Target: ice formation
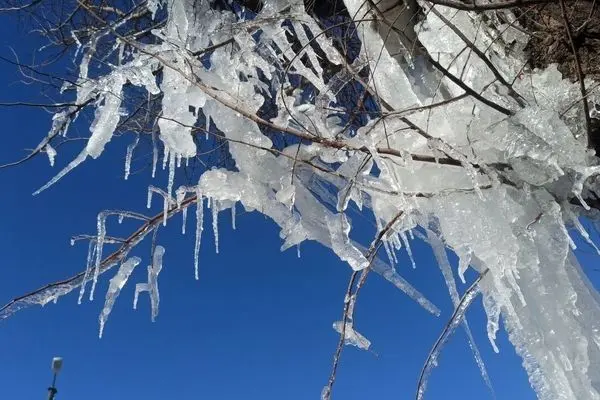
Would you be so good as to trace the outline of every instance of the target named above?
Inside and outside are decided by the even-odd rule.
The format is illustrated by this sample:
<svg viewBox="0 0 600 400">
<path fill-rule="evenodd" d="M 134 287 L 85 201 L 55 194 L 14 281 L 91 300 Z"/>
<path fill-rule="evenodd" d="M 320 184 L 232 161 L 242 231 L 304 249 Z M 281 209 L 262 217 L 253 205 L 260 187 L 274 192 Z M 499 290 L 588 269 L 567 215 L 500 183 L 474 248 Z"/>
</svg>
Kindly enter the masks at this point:
<svg viewBox="0 0 600 400">
<path fill-rule="evenodd" d="M 142 260 L 138 257 L 133 257 L 122 263 L 116 275 L 110 280 L 109 287 L 106 294 L 105 304 L 99 318 L 100 326 L 99 336 L 102 337 L 105 323 L 108 318 L 117 297 L 129 278 L 134 269 Z"/>
<path fill-rule="evenodd" d="M 519 31 L 506 25 L 497 30 L 479 15 L 438 6 L 417 24 L 413 33 L 426 49 L 412 57 L 407 47 L 388 33 L 395 31 L 359 0 L 344 0 L 350 16 L 380 21 L 356 24 L 357 55 L 350 57 L 341 53 L 330 36 L 305 11 L 301 0 L 266 0 L 259 14 L 240 10 L 236 13 L 213 8 L 209 1 L 194 2 L 167 0 L 146 2 L 154 17 L 166 13 L 166 24 L 152 31 L 157 43 L 138 42 L 113 33 L 132 53 L 103 75 L 89 79 L 88 66 L 97 41 L 84 45 L 77 96 L 78 103 L 90 101 L 96 108 L 90 139 L 81 153 L 36 193 L 49 187 L 89 157 L 98 158 L 112 138 L 120 117 L 128 112 L 122 102 L 125 86 L 133 85 L 162 96 L 158 135 L 152 134 L 154 173 L 161 149 L 168 172 L 167 191 L 151 188 L 148 194 L 148 208 L 154 191 L 163 195 L 163 220 L 193 204 L 196 208 L 195 275 L 198 279 L 199 252 L 203 228 L 204 198 L 209 202 L 218 252 L 218 212 L 231 208 L 233 221 L 236 204 L 268 216 L 281 228 L 282 251 L 310 239 L 328 247 L 355 271 L 371 268 L 435 315 L 440 311 L 401 277 L 400 272 L 377 257 L 371 264 L 363 247 L 352 239 L 350 208 L 369 209 L 379 230 L 403 212 L 382 241 L 391 264 L 401 248 L 412 257 L 409 236 L 420 235 L 432 244 L 454 305 L 460 307 L 456 275 L 464 282 L 467 268 L 486 274 L 473 294 L 481 292 L 488 317 L 488 336 L 493 347 L 500 317 L 540 399 L 600 399 L 600 308 L 597 295 L 576 261 L 568 229 L 573 225 L 586 241 L 592 241 L 578 220 L 583 214 L 597 218 L 584 199 L 597 195 L 598 161 L 585 145 L 576 85 L 563 80 L 555 66 L 539 71 L 521 70 L 524 41 Z M 192 158 L 201 152 L 193 138 L 203 129 L 207 140 L 218 133 L 226 143 L 234 167 L 206 169 L 191 189 L 172 195 L 181 158 Z M 99 216 L 96 244 L 85 274 L 31 297 L 2 311 L 2 317 L 29 303 L 44 303 L 93 280 L 123 259 L 124 254 L 104 260 L 105 216 Z M 371 117 L 350 125 L 344 89 L 350 85 L 367 90 L 374 105 Z M 135 295 L 149 291 L 153 320 L 158 312 L 158 280 L 164 248 L 157 246 L 148 273 L 148 282 L 137 285 Z M 337 322 L 334 326 L 347 343 L 366 349 L 371 344 L 348 323 Z M 126 279 L 132 260 L 125 262 L 111 283 L 111 302 Z M 485 380 L 487 375 L 466 321 L 461 321 Z M 465 36 L 495 68 L 465 49 Z M 456 252 L 460 261 L 457 269 L 446 260 L 446 248 Z M 125 249 L 130 249 L 149 233 L 143 230 Z M 126 178 L 135 145 L 127 149 Z M 264 115 L 264 106 L 277 109 L 269 116 Z M 200 110 L 206 119 L 198 128 Z M 444 66 L 446 77 L 433 66 Z M 106 28 L 101 34 L 109 35 L 114 28 Z M 298 42 L 293 47 L 286 33 Z M 502 83 L 515 81 L 511 88 Z"/>
<path fill-rule="evenodd" d="M 136 309 L 140 293 L 144 292 L 148 292 L 151 306 L 151 318 L 153 322 L 158 315 L 160 299 L 158 285 L 158 277 L 163 267 L 163 258 L 165 251 L 164 247 L 160 246 L 156 246 L 153 253 L 152 260 L 152 265 L 148 266 L 148 278 L 146 283 L 138 283 L 135 288 L 133 308 Z"/>
</svg>

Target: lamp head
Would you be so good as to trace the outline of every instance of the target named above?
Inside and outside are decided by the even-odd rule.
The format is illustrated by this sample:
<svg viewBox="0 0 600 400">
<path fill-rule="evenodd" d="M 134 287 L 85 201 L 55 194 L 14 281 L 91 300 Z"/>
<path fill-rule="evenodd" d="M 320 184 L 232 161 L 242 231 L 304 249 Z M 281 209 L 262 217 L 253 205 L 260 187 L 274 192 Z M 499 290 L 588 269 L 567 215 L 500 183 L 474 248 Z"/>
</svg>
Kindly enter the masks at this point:
<svg viewBox="0 0 600 400">
<path fill-rule="evenodd" d="M 52 361 L 52 371 L 56 374 L 58 374 L 62 367 L 63 361 L 62 357 L 54 357 Z"/>
</svg>

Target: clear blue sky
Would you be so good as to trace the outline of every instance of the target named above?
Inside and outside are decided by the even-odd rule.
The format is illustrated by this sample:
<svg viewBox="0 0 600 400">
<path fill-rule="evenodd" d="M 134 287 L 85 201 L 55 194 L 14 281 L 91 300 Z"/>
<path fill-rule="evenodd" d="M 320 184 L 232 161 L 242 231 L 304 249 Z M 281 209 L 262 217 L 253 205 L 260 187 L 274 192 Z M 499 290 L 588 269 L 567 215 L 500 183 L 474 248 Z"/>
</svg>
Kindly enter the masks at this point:
<svg viewBox="0 0 600 400">
<path fill-rule="evenodd" d="M 65 358 L 64 369 L 58 381 L 58 400 L 193 399 L 303 400 L 317 398 L 328 377 L 338 337 L 330 325 L 341 316 L 343 297 L 350 269 L 315 243 L 303 245 L 301 258 L 297 258 L 295 250 L 279 253 L 280 240 L 274 225 L 259 214 L 239 214 L 237 231 L 232 231 L 229 213 L 223 213 L 220 222 L 220 255 L 215 255 L 210 226 L 206 227 L 201 253 L 201 281 L 193 280 L 193 220 L 190 216 L 187 236 L 180 235 L 181 218 L 174 218 L 158 240 L 167 249 L 160 279 L 161 307 L 156 323 L 150 323 L 148 296 L 142 296 L 137 311 L 131 310 L 134 282 L 143 282 L 149 257 L 147 245 L 135 253 L 145 259 L 121 294 L 106 327 L 104 339 L 98 339 L 98 319 L 110 274 L 101 281 L 95 301 L 77 305 L 76 293 L 61 299 L 57 305 L 29 308 L 0 323 L 0 399 L 44 399 L 51 378 L 50 361 L 56 354 Z M 150 182 L 149 171 L 131 177 L 128 183 L 122 180 L 124 151 L 131 138 L 113 139 L 102 159 L 88 162 L 37 198 L 30 195 L 70 159 L 84 142 L 75 142 L 59 151 L 56 168 L 51 169 L 45 155 L 14 169 L 0 171 L 1 202 L 0 211 L 0 303 L 50 282 L 67 277 L 84 268 L 87 245 L 69 246 L 70 235 L 95 232 L 95 214 L 102 209 L 129 209 L 145 212 L 146 188 Z M 425 244 L 412 244 L 418 266 L 414 271 L 405 256 L 401 257 L 400 273 L 444 311 L 442 317 L 434 318 L 378 276 L 373 275 L 362 292 L 356 313 L 356 328 L 373 342 L 373 353 L 346 347 L 334 391 L 334 399 L 413 399 L 418 375 L 429 350 L 453 309 L 432 254 Z M 459 330 L 442 353 L 440 365 L 431 376 L 427 399 L 490 399 L 467 346 L 464 332 Z M 502 331 L 499 336 L 500 355 L 492 352 L 485 333 L 485 320 L 479 300 L 467 316 L 490 373 L 498 399 L 535 399 L 519 360 Z M 50 116 L 39 110 L 0 108 L 3 143 L 0 147 L 0 162 L 11 161 L 35 145 L 48 129 Z M 0 101 L 41 100 L 37 86 L 23 86 L 13 68 L 0 63 Z M 33 41 L 16 30 L 11 19 L 0 18 L 1 55 L 11 57 L 7 44 L 16 47 L 24 60 L 31 60 Z M 585 265 L 596 283 L 600 281 L 590 250 L 583 246 Z M 359 219 L 357 226 L 366 239 L 372 228 Z M 112 233 L 125 232 L 135 226 L 125 224 Z M 164 172 L 153 183 L 166 185 Z"/>
</svg>

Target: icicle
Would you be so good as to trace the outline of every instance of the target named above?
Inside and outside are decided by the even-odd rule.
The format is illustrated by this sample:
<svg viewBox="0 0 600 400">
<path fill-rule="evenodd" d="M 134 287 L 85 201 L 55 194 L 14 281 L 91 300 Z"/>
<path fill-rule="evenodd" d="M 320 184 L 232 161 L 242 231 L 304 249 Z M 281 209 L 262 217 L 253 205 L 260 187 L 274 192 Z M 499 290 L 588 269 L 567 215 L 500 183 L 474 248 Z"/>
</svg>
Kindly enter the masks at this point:
<svg viewBox="0 0 600 400">
<path fill-rule="evenodd" d="M 156 246 L 152 258 L 152 265 L 148 267 L 148 283 L 137 284 L 135 290 L 133 306 L 136 310 L 140 292 L 148 291 L 151 305 L 151 319 L 153 323 L 158 315 L 160 298 L 158 287 L 158 277 L 163 267 L 163 258 L 165 251 L 164 247 L 160 246 Z"/>
<path fill-rule="evenodd" d="M 148 291 L 148 285 L 145 283 L 140 283 L 136 284 L 134 296 L 133 305 L 133 309 L 136 310 L 139 297 L 139 293 L 146 291 Z"/>
<path fill-rule="evenodd" d="M 181 206 L 186 194 L 187 189 L 185 188 L 187 187 L 182 186 L 176 190 L 176 194 L 175 199 L 176 199 L 177 209 L 181 209 Z"/>
<path fill-rule="evenodd" d="M 48 182 L 40 188 L 33 193 L 34 196 L 37 195 L 48 188 L 53 185 L 57 182 L 63 177 L 83 162 L 87 157 L 87 152 L 84 150 L 72 161 L 62 170 L 56 175 Z"/>
<path fill-rule="evenodd" d="M 187 212 L 187 207 L 182 210 L 182 234 L 185 235 L 186 231 Z"/>
<path fill-rule="evenodd" d="M 45 151 L 49 159 L 50 166 L 53 167 L 55 162 L 55 158 L 57 154 L 56 150 L 48 143 L 45 147 Z"/>
<path fill-rule="evenodd" d="M 167 192 L 170 197 L 172 193 L 172 188 L 173 188 L 176 165 L 176 156 L 173 152 L 170 156 L 169 161 L 168 181 Z"/>
<path fill-rule="evenodd" d="M 413 269 L 416 269 L 416 265 L 408 239 L 405 232 L 404 231 L 399 233 L 400 236 L 403 242 L 412 265 Z"/>
<path fill-rule="evenodd" d="M 391 241 L 396 251 L 400 251 L 402 248 L 402 243 L 400 239 L 398 234 L 395 232 L 394 232 L 388 236 L 388 240 Z"/>
<path fill-rule="evenodd" d="M 164 147 L 163 161 L 162 165 L 162 169 L 165 170 L 167 165 L 167 161 L 169 160 L 169 149 L 168 147 Z"/>
<path fill-rule="evenodd" d="M 236 205 L 235 202 L 231 208 L 232 228 L 234 230 L 236 230 Z"/>
<path fill-rule="evenodd" d="M 385 251 L 389 261 L 390 261 L 391 266 L 394 267 L 395 265 L 395 258 L 393 254 L 392 253 L 390 246 L 389 237 L 387 238 L 383 238 L 382 240 Z M 383 228 L 381 220 L 379 218 L 375 218 L 376 220 L 376 226 L 377 232 L 381 232 Z M 338 194 L 338 208 L 339 206 L 339 201 L 340 197 Z"/>
<path fill-rule="evenodd" d="M 177 155 L 177 168 L 180 168 L 181 166 L 182 157 L 181 155 Z"/>
<path fill-rule="evenodd" d="M 165 197 L 163 199 L 163 226 L 166 226 L 167 224 L 168 216 L 169 204 L 168 199 L 169 198 Z"/>
<path fill-rule="evenodd" d="M 118 215 L 118 223 L 121 224 L 122 224 L 124 217 L 124 213 L 123 215 L 122 213 Z"/>
<path fill-rule="evenodd" d="M 153 153 L 152 164 L 152 178 L 155 178 L 157 165 L 158 161 L 158 150 L 156 142 L 155 133 L 153 132 L 151 136 L 152 136 Z"/>
<path fill-rule="evenodd" d="M 206 120 L 205 133 L 205 140 L 208 140 L 209 138 L 210 120 L 210 116 L 208 115 L 206 115 L 205 122 Z"/>
<path fill-rule="evenodd" d="M 586 203 L 581 194 L 581 191 L 574 191 L 573 193 L 579 201 L 586 211 L 588 211 L 591 209 L 589 205 Z"/>
<path fill-rule="evenodd" d="M 75 245 L 75 240 L 76 239 L 72 238 L 70 240 L 70 245 L 73 246 Z"/>
<path fill-rule="evenodd" d="M 148 189 L 147 198 L 147 203 L 146 205 L 149 210 L 151 207 L 153 192 L 151 189 L 151 188 Z"/>
<path fill-rule="evenodd" d="M 297 247 L 297 257 L 300 258 L 301 258 L 301 256 L 300 243 L 298 243 L 296 247 Z"/>
<path fill-rule="evenodd" d="M 103 212 L 98 214 L 97 221 L 97 229 L 96 252 L 96 258 L 95 267 L 92 285 L 90 292 L 90 301 L 94 300 L 93 299 L 94 293 L 98 278 L 102 259 L 102 254 L 106 231 L 105 224 L 106 216 Z"/>
<path fill-rule="evenodd" d="M 348 263 L 353 270 L 358 271 L 368 267 L 370 263 L 359 249 L 350 241 L 349 234 L 351 227 L 346 215 L 342 213 L 331 217 L 327 215 L 325 223 L 326 222 L 329 233 L 332 249 L 338 256 L 342 260 Z"/>
<path fill-rule="evenodd" d="M 158 314 L 159 310 L 159 303 L 160 301 L 158 285 L 158 276 L 162 269 L 163 265 L 163 258 L 165 251 L 164 247 L 160 246 L 156 246 L 153 257 L 152 273 L 149 272 L 149 279 L 148 284 L 151 303 L 151 319 L 153 323 Z"/>
<path fill-rule="evenodd" d="M 218 223 L 219 203 L 215 200 L 213 198 L 212 215 L 212 221 L 214 236 L 215 251 L 218 255 L 219 251 L 219 240 Z"/>
<path fill-rule="evenodd" d="M 466 282 L 464 276 L 464 274 L 468 268 L 470 264 L 472 256 L 472 251 L 469 249 L 463 249 L 455 251 L 459 258 L 458 275 L 464 285 Z"/>
<path fill-rule="evenodd" d="M 575 227 L 586 243 L 587 243 L 594 248 L 596 252 L 600 255 L 600 250 L 593 241 L 589 235 L 589 234 L 585 228 L 581 223 L 576 215 L 571 211 L 570 204 L 567 203 L 562 206 L 571 221 Z"/>
<path fill-rule="evenodd" d="M 483 295 L 483 304 L 487 317 L 487 323 L 486 327 L 488 339 L 495 353 L 499 353 L 499 349 L 496 343 L 496 335 L 499 328 L 499 321 L 501 310 L 499 305 L 495 299 L 493 299 L 491 295 Z"/>
<path fill-rule="evenodd" d="M 131 163 L 134 149 L 135 149 L 139 141 L 139 136 L 136 136 L 136 138 L 134 142 L 129 145 L 128 145 L 126 153 L 125 166 L 125 170 L 124 179 L 127 180 L 130 173 Z"/>
<path fill-rule="evenodd" d="M 387 256 L 389 261 L 390 261 L 391 266 L 394 267 L 396 263 L 396 260 L 391 248 L 390 244 L 388 240 L 384 238 L 382 241 L 383 241 L 383 245 Z"/>
<path fill-rule="evenodd" d="M 131 274 L 134 269 L 142 260 L 138 257 L 133 257 L 122 263 L 116 275 L 110 280 L 109 287 L 106 293 L 105 302 L 103 309 L 99 317 L 100 326 L 99 331 L 99 337 L 102 338 L 104 327 L 107 320 L 112 310 L 112 308 L 120 292 L 126 283 Z"/>
<path fill-rule="evenodd" d="M 125 43 L 124 43 L 119 40 L 117 40 L 115 44 L 117 47 L 118 45 L 118 64 L 119 66 L 123 65 L 124 59 Z"/>
<path fill-rule="evenodd" d="M 588 244 L 594 248 L 596 252 L 600 255 L 600 250 L 593 241 L 589 235 L 587 231 L 583 226 L 577 217 L 574 217 L 573 220 L 575 224 L 576 228 L 580 234 Z"/>
<path fill-rule="evenodd" d="M 199 260 L 199 253 L 203 228 L 203 208 L 204 208 L 202 195 L 201 191 L 198 186 L 196 189 L 196 233 L 194 255 L 194 259 L 195 279 L 198 280 L 199 278 L 198 270 Z"/>
<path fill-rule="evenodd" d="M 397 265 L 399 261 L 398 262 L 398 257 L 396 253 L 392 247 L 390 245 L 390 253 L 393 259 L 392 267 L 395 268 L 395 265 Z M 389 243 L 389 237 L 388 239 L 388 245 Z M 399 240 L 398 241 L 399 243 Z"/>
<path fill-rule="evenodd" d="M 92 261 L 93 261 L 96 249 L 95 242 L 92 240 L 90 240 L 88 248 L 88 253 L 87 257 L 86 268 L 80 289 L 78 300 L 78 304 L 80 305 L 85 292 L 86 285 L 88 280 L 92 265 Z"/>
</svg>

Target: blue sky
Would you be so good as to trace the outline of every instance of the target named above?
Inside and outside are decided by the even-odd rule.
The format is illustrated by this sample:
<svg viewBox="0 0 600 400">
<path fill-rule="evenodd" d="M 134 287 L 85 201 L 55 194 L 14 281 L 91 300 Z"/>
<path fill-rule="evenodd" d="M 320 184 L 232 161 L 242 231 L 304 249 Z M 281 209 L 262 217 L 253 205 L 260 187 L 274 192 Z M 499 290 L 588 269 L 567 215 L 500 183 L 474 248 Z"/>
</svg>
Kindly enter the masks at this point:
<svg viewBox="0 0 600 400">
<path fill-rule="evenodd" d="M 220 215 L 220 254 L 215 254 L 211 231 L 207 225 L 201 251 L 200 281 L 193 280 L 193 234 L 180 235 L 181 218 L 174 218 L 162 232 L 158 243 L 167 248 L 160 280 L 161 310 L 156 322 L 151 323 L 148 296 L 141 296 L 137 311 L 132 310 L 133 283 L 144 281 L 149 248 L 142 245 L 135 254 L 144 260 L 120 295 L 106 327 L 104 338 L 98 340 L 98 319 L 110 275 L 100 282 L 95 301 L 77 305 L 76 293 L 47 306 L 27 309 L 0 323 L 1 398 L 41 400 L 51 379 L 50 360 L 57 355 L 64 357 L 64 369 L 58 380 L 59 399 L 250 399 L 316 399 L 327 380 L 338 337 L 330 325 L 341 317 L 343 296 L 351 270 L 318 244 L 305 244 L 298 259 L 295 250 L 279 253 L 280 240 L 274 225 L 259 214 L 238 212 L 237 231 L 232 231 L 229 213 Z M 83 142 L 74 142 L 59 150 L 56 168 L 52 169 L 44 155 L 16 168 L 0 170 L 0 185 L 3 189 L 0 210 L 0 303 L 47 283 L 70 276 L 84 268 L 87 245 L 70 246 L 69 239 L 72 234 L 95 232 L 95 214 L 104 209 L 127 209 L 145 212 L 146 186 L 152 182 L 147 171 L 132 176 L 126 183 L 122 178 L 125 148 L 131 137 L 113 139 L 102 159 L 89 161 L 42 195 L 34 197 L 30 194 L 50 178 L 75 155 Z M 401 259 L 400 273 L 442 309 L 442 318 L 433 317 L 375 274 L 361 293 L 356 312 L 356 328 L 373 342 L 372 353 L 345 348 L 334 392 L 334 399 L 413 399 L 419 372 L 428 352 L 452 311 L 451 303 L 431 251 L 423 243 L 412 244 L 418 267 L 414 271 L 404 254 Z M 490 399 L 466 343 L 464 331 L 459 330 L 444 349 L 438 368 L 432 373 L 428 390 L 428 399 Z M 485 320 L 479 299 L 467 315 L 490 374 L 498 399 L 535 399 L 525 374 L 504 332 L 499 333 L 500 354 L 493 353 L 485 335 Z M 48 130 L 50 115 L 36 109 L 0 108 L 4 144 L 0 148 L 0 163 L 13 160 L 35 145 Z M 41 100 L 37 86 L 19 84 L 20 77 L 11 66 L 0 64 L 0 101 Z M 0 55 L 12 57 L 7 45 L 15 46 L 23 60 L 32 60 L 34 41 L 15 28 L 15 21 L 2 16 Z M 590 249 L 584 246 L 581 255 L 594 283 L 600 281 Z M 358 217 L 355 227 L 365 239 L 373 228 Z M 119 233 L 134 229 L 135 224 L 112 225 L 108 232 Z M 166 186 L 166 175 L 161 172 L 153 184 Z M 187 232 L 193 232 L 191 214 Z"/>
</svg>

